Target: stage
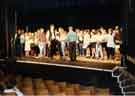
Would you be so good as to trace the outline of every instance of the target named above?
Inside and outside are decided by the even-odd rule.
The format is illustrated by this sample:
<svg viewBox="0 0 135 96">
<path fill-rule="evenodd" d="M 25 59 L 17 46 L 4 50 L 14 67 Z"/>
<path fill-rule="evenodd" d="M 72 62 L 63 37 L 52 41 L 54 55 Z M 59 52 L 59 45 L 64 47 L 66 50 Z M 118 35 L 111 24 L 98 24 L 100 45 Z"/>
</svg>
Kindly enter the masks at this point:
<svg viewBox="0 0 135 96">
<path fill-rule="evenodd" d="M 34 64 L 39 65 L 37 64 L 44 65 L 55 66 L 62 67 L 75 68 L 84 69 L 91 70 L 106 71 L 111 72 L 112 70 L 115 66 L 119 66 L 120 65 L 120 61 L 112 60 L 106 60 L 94 59 L 83 57 L 77 57 L 77 61 L 71 62 L 68 57 L 62 60 L 61 60 L 56 57 L 55 59 L 51 59 L 46 57 L 39 58 L 31 57 L 20 57 L 22 58 L 18 57 L 16 62 L 20 64 L 26 63 L 27 65 L 27 63 L 32 64 Z"/>
</svg>

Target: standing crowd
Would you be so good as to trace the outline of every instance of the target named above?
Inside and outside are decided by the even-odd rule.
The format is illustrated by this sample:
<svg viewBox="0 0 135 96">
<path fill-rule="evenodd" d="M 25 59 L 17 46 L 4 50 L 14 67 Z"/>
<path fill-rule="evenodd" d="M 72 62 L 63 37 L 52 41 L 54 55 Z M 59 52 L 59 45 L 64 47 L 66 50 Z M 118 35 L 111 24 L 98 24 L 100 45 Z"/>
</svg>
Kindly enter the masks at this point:
<svg viewBox="0 0 135 96">
<path fill-rule="evenodd" d="M 18 29 L 16 34 L 15 35 L 15 48 L 16 56 L 21 57 L 19 56 L 23 56 L 30 57 L 28 56 L 41 57 L 49 57 L 53 59 L 54 54 L 55 55 L 59 55 L 61 59 L 63 59 L 67 56 L 69 56 L 71 61 L 75 61 L 77 56 L 87 57 L 91 58 L 100 59 L 115 59 L 117 53 L 120 56 L 119 50 L 121 41 L 120 36 L 122 30 L 120 30 L 119 26 L 115 26 L 114 28 L 110 28 L 106 29 L 102 27 L 101 27 L 97 29 L 80 29 L 76 28 L 75 30 L 72 26 L 69 26 L 67 31 L 63 28 L 61 27 L 57 28 L 52 24 L 48 30 L 43 29 L 45 28 L 40 28 L 35 32 L 24 32 L 24 30 L 22 29 Z"/>
</svg>

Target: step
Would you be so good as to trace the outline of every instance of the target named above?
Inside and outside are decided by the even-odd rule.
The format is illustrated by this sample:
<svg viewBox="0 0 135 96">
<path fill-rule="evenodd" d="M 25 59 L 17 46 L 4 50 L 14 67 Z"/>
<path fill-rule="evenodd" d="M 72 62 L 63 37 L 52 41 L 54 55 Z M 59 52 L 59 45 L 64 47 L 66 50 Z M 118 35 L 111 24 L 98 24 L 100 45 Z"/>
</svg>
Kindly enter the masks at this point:
<svg viewBox="0 0 135 96">
<path fill-rule="evenodd" d="M 124 96 L 135 96 L 135 92 L 126 92 L 125 91 Z"/>
<path fill-rule="evenodd" d="M 122 87 L 123 91 L 124 92 L 135 92 L 135 86 L 129 86 L 131 87 L 123 88 Z"/>
<path fill-rule="evenodd" d="M 112 77 L 118 77 L 123 71 L 124 70 L 128 68 L 124 67 L 116 66 L 112 71 Z"/>
<path fill-rule="evenodd" d="M 127 87 L 133 85 L 135 85 L 135 81 L 129 79 L 125 79 L 127 80 L 124 80 L 119 83 L 120 87 Z"/>
</svg>

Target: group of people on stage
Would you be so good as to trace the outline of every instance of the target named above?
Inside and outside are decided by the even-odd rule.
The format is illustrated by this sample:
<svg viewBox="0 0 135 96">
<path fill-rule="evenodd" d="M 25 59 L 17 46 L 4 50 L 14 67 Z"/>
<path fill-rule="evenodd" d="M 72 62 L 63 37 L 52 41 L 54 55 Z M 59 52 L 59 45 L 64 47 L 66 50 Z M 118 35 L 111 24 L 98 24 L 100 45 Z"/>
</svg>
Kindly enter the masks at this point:
<svg viewBox="0 0 135 96">
<path fill-rule="evenodd" d="M 64 28 L 60 27 L 56 28 L 55 27 L 52 23 L 47 31 L 43 28 L 39 28 L 36 32 L 24 32 L 24 30 L 22 29 L 18 29 L 16 34 L 15 35 L 15 41 L 16 55 L 19 56 L 29 56 L 42 57 L 46 56 L 52 58 L 53 58 L 54 55 L 60 55 L 61 59 L 66 58 L 64 57 L 69 56 L 71 61 L 75 61 L 77 56 L 87 57 L 99 59 L 113 59 L 115 58 L 115 54 L 119 51 L 120 45 L 120 35 L 122 30 L 120 30 L 119 26 L 115 26 L 114 28 L 110 28 L 106 29 L 102 27 L 101 27 L 97 29 L 82 29 L 74 28 L 71 26 L 69 26 L 67 32 Z M 67 54 L 68 51 L 68 56 Z"/>
</svg>

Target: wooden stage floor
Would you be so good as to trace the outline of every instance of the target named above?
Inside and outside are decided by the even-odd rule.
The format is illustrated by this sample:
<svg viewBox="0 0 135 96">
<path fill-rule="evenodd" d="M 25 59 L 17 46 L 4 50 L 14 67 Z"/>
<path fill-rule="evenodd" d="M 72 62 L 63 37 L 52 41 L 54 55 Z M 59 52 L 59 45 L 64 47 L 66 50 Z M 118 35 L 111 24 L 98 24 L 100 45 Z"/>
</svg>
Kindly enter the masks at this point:
<svg viewBox="0 0 135 96">
<path fill-rule="evenodd" d="M 68 67 L 77 68 L 88 69 L 97 70 L 104 71 L 104 70 L 108 71 L 106 70 L 111 71 L 115 66 L 119 66 L 120 65 L 120 61 L 112 60 L 108 60 L 92 59 L 84 57 L 77 57 L 77 61 L 71 62 L 67 56 L 66 59 L 62 60 L 58 59 L 52 59 L 45 57 L 40 58 L 30 57 L 20 57 L 22 58 L 17 58 L 17 62 L 19 63 L 23 63 L 36 64 L 48 65 L 53 66 Z"/>
</svg>

